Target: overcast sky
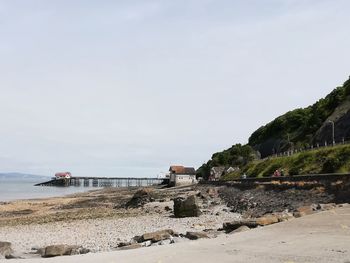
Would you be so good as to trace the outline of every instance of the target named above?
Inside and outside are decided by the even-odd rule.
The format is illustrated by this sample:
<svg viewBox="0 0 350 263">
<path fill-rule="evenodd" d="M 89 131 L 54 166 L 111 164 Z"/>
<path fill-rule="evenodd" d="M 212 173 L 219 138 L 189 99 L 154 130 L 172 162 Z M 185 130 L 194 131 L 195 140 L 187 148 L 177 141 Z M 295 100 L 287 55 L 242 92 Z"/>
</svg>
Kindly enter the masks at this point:
<svg viewBox="0 0 350 263">
<path fill-rule="evenodd" d="M 254 130 L 290 109 L 310 105 L 344 82 L 350 74 L 350 41 L 349 20 L 350 0 L 145 0 L 141 1 L 35 0 L 0 0 L 0 172 L 12 171 L 51 175 L 58 171 L 71 171 L 73 175 L 100 176 L 154 176 L 167 169 L 171 163 L 197 167 L 211 157 L 212 153 L 225 149 L 236 143 L 246 143 Z"/>
</svg>

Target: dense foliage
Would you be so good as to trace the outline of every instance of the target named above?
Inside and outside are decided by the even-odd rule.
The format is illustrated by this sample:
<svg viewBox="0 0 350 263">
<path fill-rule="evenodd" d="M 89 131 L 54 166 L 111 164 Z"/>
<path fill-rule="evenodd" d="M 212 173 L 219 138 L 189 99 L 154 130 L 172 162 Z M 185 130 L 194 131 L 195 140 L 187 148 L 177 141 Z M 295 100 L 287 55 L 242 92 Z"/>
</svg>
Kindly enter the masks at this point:
<svg viewBox="0 0 350 263">
<path fill-rule="evenodd" d="M 285 175 L 298 175 L 309 174 L 332 173 L 342 173 L 350 171 L 350 145 L 340 145 L 340 146 L 321 148 L 296 154 L 289 156 L 265 159 L 251 162 L 244 167 L 241 171 L 252 177 L 259 176 L 257 177 L 271 176 L 277 168 L 278 169 L 283 170 Z M 231 179 L 229 174 L 225 179 Z"/>
<path fill-rule="evenodd" d="M 328 95 L 314 104 L 306 108 L 301 108 L 290 111 L 274 120 L 266 125 L 261 127 L 252 134 L 249 139 L 249 143 L 246 145 L 237 144 L 226 150 L 213 154 L 211 160 L 204 164 L 197 170 L 197 174 L 205 179 L 209 176 L 211 168 L 217 166 L 232 166 L 239 167 L 244 169 L 252 160 L 259 158 L 258 146 L 272 139 L 282 141 L 280 150 L 287 150 L 294 147 L 301 148 L 306 147 L 314 142 L 314 135 L 327 119 L 339 105 L 343 103 L 350 94 L 350 78 L 342 86 L 335 89 Z M 298 172 L 293 170 L 300 168 L 296 167 L 291 168 L 291 173 Z M 266 173 L 270 173 L 276 167 L 271 167 Z M 333 169 L 328 169 L 324 168 L 324 172 Z"/>
<path fill-rule="evenodd" d="M 255 150 L 251 146 L 247 145 L 236 144 L 229 148 L 221 152 L 214 153 L 211 159 L 207 163 L 202 165 L 197 171 L 198 176 L 202 177 L 205 179 L 207 179 L 209 175 L 211 167 L 220 166 L 224 166 L 228 167 L 231 166 L 238 167 L 242 167 L 251 161 L 258 158 Z"/>
<path fill-rule="evenodd" d="M 274 120 L 266 125 L 261 127 L 253 133 L 249 139 L 249 145 L 254 146 L 258 145 L 271 138 L 279 138 L 295 144 L 307 145 L 312 143 L 313 137 L 315 133 L 321 126 L 324 122 L 333 112 L 345 99 L 350 93 L 350 79 L 343 84 L 344 85 L 335 89 L 323 99 L 321 99 L 311 106 L 290 111 Z"/>
</svg>

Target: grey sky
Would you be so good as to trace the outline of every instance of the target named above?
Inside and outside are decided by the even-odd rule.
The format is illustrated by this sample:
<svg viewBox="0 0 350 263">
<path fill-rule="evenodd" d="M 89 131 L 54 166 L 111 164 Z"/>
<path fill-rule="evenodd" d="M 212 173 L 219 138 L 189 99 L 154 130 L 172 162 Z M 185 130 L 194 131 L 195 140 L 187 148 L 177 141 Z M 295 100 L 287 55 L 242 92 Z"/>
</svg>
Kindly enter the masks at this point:
<svg viewBox="0 0 350 263">
<path fill-rule="evenodd" d="M 212 153 L 228 147 L 235 143 L 246 143 L 249 136 L 255 129 L 288 110 L 309 105 L 327 94 L 348 78 L 350 62 L 349 0 L 246 0 L 242 1 L 224 0 L 92 1 L 0 0 L 0 114 L 1 118 L 0 141 L 0 171 L 16 171 L 50 175 L 57 171 L 70 170 L 74 175 L 127 176 L 152 176 L 167 169 L 170 164 L 182 164 L 197 167 L 209 158 Z"/>
</svg>

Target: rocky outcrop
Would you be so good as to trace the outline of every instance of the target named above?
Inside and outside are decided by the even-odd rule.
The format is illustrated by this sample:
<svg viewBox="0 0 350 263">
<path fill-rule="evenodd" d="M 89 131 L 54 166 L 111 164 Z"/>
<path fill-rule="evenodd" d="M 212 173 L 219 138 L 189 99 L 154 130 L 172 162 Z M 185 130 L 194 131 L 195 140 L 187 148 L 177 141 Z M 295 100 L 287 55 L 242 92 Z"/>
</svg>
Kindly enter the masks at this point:
<svg viewBox="0 0 350 263">
<path fill-rule="evenodd" d="M 320 203 L 329 203 L 333 201 L 334 197 L 333 195 L 321 190 L 313 189 L 315 190 L 294 189 L 294 188 L 283 190 L 269 190 L 262 188 L 258 188 L 243 190 L 231 187 L 224 187 L 219 191 L 220 195 L 232 212 L 240 213 L 244 215 L 244 217 L 258 218 L 270 213 L 281 213 L 285 211 L 292 212 L 296 211 L 298 207 L 309 206 L 313 203 L 317 204 Z"/>
<path fill-rule="evenodd" d="M 146 204 L 155 200 L 155 194 L 153 189 L 151 188 L 143 188 L 139 190 L 133 195 L 133 197 L 125 204 L 126 208 L 136 208 L 141 207 Z"/>
<path fill-rule="evenodd" d="M 179 218 L 188 217 L 198 217 L 201 213 L 195 197 L 196 196 L 192 195 L 186 198 L 179 197 L 174 199 L 174 213 L 175 217 Z"/>
<path fill-rule="evenodd" d="M 329 144 L 332 143 L 332 126 L 330 121 L 334 122 L 334 137 L 336 142 L 341 142 L 343 138 L 349 138 L 350 134 L 350 97 L 347 97 L 334 111 L 321 126 L 316 133 L 314 138 L 314 142 L 323 145 L 325 141 Z"/>
</svg>

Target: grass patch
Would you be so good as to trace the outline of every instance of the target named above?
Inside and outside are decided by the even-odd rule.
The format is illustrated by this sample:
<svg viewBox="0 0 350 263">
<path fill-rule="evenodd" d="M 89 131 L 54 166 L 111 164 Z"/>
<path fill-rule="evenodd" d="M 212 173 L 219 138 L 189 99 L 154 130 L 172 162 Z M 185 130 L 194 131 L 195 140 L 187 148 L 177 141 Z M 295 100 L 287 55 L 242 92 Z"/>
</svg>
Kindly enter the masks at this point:
<svg viewBox="0 0 350 263">
<path fill-rule="evenodd" d="M 288 156 L 264 159 L 251 162 L 242 168 L 240 172 L 237 172 L 226 175 L 222 180 L 230 180 L 239 178 L 241 174 L 246 173 L 248 177 L 262 177 L 271 176 L 276 169 L 284 170 L 284 175 L 302 175 L 311 174 L 334 173 L 346 173 L 350 171 L 350 145 L 342 145 L 326 148 L 322 148 L 304 152 Z"/>
</svg>

